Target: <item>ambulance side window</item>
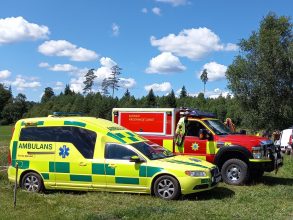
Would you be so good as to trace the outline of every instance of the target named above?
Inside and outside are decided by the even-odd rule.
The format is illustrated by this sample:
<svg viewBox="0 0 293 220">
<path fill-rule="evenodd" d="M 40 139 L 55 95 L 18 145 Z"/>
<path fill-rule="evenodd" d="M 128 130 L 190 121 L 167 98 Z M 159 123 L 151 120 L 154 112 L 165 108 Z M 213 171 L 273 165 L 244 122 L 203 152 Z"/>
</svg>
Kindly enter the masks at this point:
<svg viewBox="0 0 293 220">
<path fill-rule="evenodd" d="M 107 143 L 105 149 L 105 158 L 108 159 L 128 160 L 129 160 L 131 156 L 139 156 L 136 153 L 129 149 L 125 147 L 118 144 L 112 143 Z"/>
<path fill-rule="evenodd" d="M 91 159 L 93 158 L 96 139 L 96 133 L 92 131 L 85 129 L 77 127 L 67 126 L 55 126 L 49 127 L 31 127 L 23 128 L 21 131 L 19 141 L 33 141 L 56 142 L 65 142 L 72 143 L 76 148 L 83 156 L 84 158 Z"/>
</svg>

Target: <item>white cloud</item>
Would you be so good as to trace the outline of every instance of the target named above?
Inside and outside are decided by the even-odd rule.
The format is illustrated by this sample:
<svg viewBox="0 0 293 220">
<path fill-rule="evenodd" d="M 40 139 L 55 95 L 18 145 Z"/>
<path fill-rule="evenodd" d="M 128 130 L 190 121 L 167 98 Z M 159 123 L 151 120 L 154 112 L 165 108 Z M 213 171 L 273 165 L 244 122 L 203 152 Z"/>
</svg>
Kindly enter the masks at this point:
<svg viewBox="0 0 293 220">
<path fill-rule="evenodd" d="M 81 93 L 83 92 L 84 85 L 83 82 L 85 79 L 85 77 L 81 76 L 77 78 L 72 78 L 70 81 L 70 89 L 74 91 L 74 92 Z"/>
<path fill-rule="evenodd" d="M 148 12 L 147 8 L 143 8 L 141 11 L 143 12 L 141 13 L 147 14 Z"/>
<path fill-rule="evenodd" d="M 227 70 L 227 66 L 220 64 L 219 64 L 215 62 L 209 62 L 211 63 L 206 63 L 203 67 L 201 71 L 198 74 L 199 79 L 203 70 L 206 69 L 208 73 L 208 81 L 215 81 L 223 79 L 226 79 L 225 74 Z"/>
<path fill-rule="evenodd" d="M 51 41 L 46 41 L 38 47 L 38 51 L 43 54 L 47 56 L 57 56 L 68 57 L 71 59 L 69 60 L 78 61 L 90 61 L 94 60 L 98 58 L 98 55 L 94 51 L 86 49 L 81 47 L 77 47 L 77 46 L 65 40 L 60 40 L 54 41 L 56 40 L 49 40 Z"/>
<path fill-rule="evenodd" d="M 183 66 L 178 57 L 174 56 L 172 53 L 168 52 L 164 52 L 159 55 L 151 59 L 149 63 L 149 67 L 146 69 L 146 73 L 157 73 L 162 74 L 167 73 L 180 72 L 186 70 L 186 68 L 187 67 Z"/>
<path fill-rule="evenodd" d="M 62 90 L 64 86 L 64 84 L 65 83 L 58 81 L 54 84 L 56 85 L 52 88 L 55 90 Z"/>
<path fill-rule="evenodd" d="M 35 89 L 41 86 L 41 83 L 38 81 L 37 81 L 35 77 L 28 78 L 30 77 L 24 77 L 20 75 L 17 75 L 16 79 L 13 81 L 8 83 L 12 84 L 10 85 L 16 87 L 17 90 L 22 91 L 25 89 Z"/>
<path fill-rule="evenodd" d="M 113 23 L 112 26 L 112 32 L 113 36 L 118 36 L 120 32 L 120 27 L 115 23 Z"/>
<path fill-rule="evenodd" d="M 49 64 L 46 62 L 41 62 L 38 66 L 42 68 L 46 68 L 49 67 Z"/>
<path fill-rule="evenodd" d="M 175 7 L 177 6 L 184 5 L 185 5 L 189 2 L 186 0 L 155 0 L 158 2 L 168 3 Z"/>
<path fill-rule="evenodd" d="M 103 57 L 100 59 L 100 63 L 102 67 L 103 66 L 110 68 L 118 64 L 110 58 L 108 57 Z"/>
<path fill-rule="evenodd" d="M 157 7 L 154 7 L 152 10 L 153 13 L 160 16 L 161 14 L 161 9 Z"/>
<path fill-rule="evenodd" d="M 1 71 L 0 72 L 0 79 L 7 79 L 11 74 L 12 73 L 8 70 L 3 70 Z"/>
<path fill-rule="evenodd" d="M 57 64 L 49 68 L 51 71 L 55 71 L 60 72 L 58 71 L 65 72 L 75 72 L 79 69 L 78 68 L 70 64 Z"/>
<path fill-rule="evenodd" d="M 163 52 L 171 52 L 176 55 L 182 57 L 186 57 L 193 60 L 198 60 L 205 56 L 209 53 L 213 51 L 227 51 L 236 50 L 238 47 L 234 44 L 229 43 L 225 45 L 220 42 L 220 38 L 213 32 L 209 28 L 203 27 L 205 28 L 199 28 L 185 29 L 177 35 L 171 34 L 160 39 L 156 39 L 153 35 L 150 39 L 152 46 L 158 47 L 159 50 Z"/>
<path fill-rule="evenodd" d="M 0 19 L 0 44 L 6 44 L 15 42 L 33 40 L 42 39 L 46 39 L 50 33 L 49 29 L 47 26 L 35 24 L 36 23 L 30 23 L 22 17 L 10 17 L 8 18 Z"/>
<path fill-rule="evenodd" d="M 136 83 L 135 79 L 131 78 L 120 78 L 120 82 L 119 82 L 121 87 L 124 88 L 129 88 L 127 89 L 133 88 L 136 84 Z"/>
<path fill-rule="evenodd" d="M 223 90 L 219 88 L 217 88 L 215 89 L 210 91 L 206 91 L 205 93 L 205 97 L 211 98 L 215 98 L 214 99 L 219 97 L 221 95 L 226 98 L 229 94 L 232 98 L 233 96 L 230 92 Z M 190 96 L 197 97 L 200 93 L 204 93 L 202 92 L 197 92 L 199 93 L 195 93 L 187 94 Z"/>
<path fill-rule="evenodd" d="M 147 85 L 144 87 L 146 91 L 150 91 L 152 88 L 154 92 L 170 92 L 171 90 L 171 84 L 168 82 L 164 82 L 160 84 L 156 83 L 149 85 Z"/>
</svg>

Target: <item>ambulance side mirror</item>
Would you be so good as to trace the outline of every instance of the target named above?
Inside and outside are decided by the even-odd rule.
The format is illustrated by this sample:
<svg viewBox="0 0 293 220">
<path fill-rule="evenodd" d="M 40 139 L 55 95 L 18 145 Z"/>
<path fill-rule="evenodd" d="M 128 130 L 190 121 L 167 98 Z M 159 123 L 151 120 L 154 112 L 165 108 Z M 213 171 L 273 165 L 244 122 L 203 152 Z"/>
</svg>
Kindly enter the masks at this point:
<svg viewBox="0 0 293 220">
<path fill-rule="evenodd" d="M 213 140 L 213 136 L 209 130 L 205 129 L 200 129 L 199 134 L 199 139 L 202 140 L 207 140 L 211 141 Z"/>
<path fill-rule="evenodd" d="M 145 160 L 140 158 L 139 156 L 133 155 L 135 156 L 131 156 L 129 161 L 131 162 L 140 163 L 145 162 Z"/>
</svg>

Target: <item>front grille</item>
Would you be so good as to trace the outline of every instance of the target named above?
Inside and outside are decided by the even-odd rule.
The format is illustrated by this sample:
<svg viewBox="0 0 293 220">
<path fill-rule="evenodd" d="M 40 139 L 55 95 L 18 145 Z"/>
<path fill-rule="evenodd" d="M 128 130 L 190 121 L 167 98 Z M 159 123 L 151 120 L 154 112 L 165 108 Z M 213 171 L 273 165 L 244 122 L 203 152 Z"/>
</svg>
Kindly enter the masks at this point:
<svg viewBox="0 0 293 220">
<path fill-rule="evenodd" d="M 274 144 L 269 144 L 265 145 L 262 145 L 264 154 L 263 155 L 265 158 L 272 159 L 273 155 L 275 152 L 275 148 Z"/>
</svg>

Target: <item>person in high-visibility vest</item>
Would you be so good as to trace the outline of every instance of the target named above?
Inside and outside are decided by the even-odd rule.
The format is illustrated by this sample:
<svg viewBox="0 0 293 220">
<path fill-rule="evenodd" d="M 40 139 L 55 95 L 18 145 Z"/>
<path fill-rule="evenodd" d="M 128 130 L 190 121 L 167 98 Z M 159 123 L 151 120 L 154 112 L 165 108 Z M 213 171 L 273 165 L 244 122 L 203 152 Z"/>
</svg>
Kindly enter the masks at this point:
<svg viewBox="0 0 293 220">
<path fill-rule="evenodd" d="M 188 121 L 187 116 L 185 116 L 181 118 L 180 119 L 177 124 L 177 127 L 176 127 L 174 140 L 177 147 L 181 148 L 183 147 L 184 139 L 186 132 L 186 125 Z"/>
</svg>

